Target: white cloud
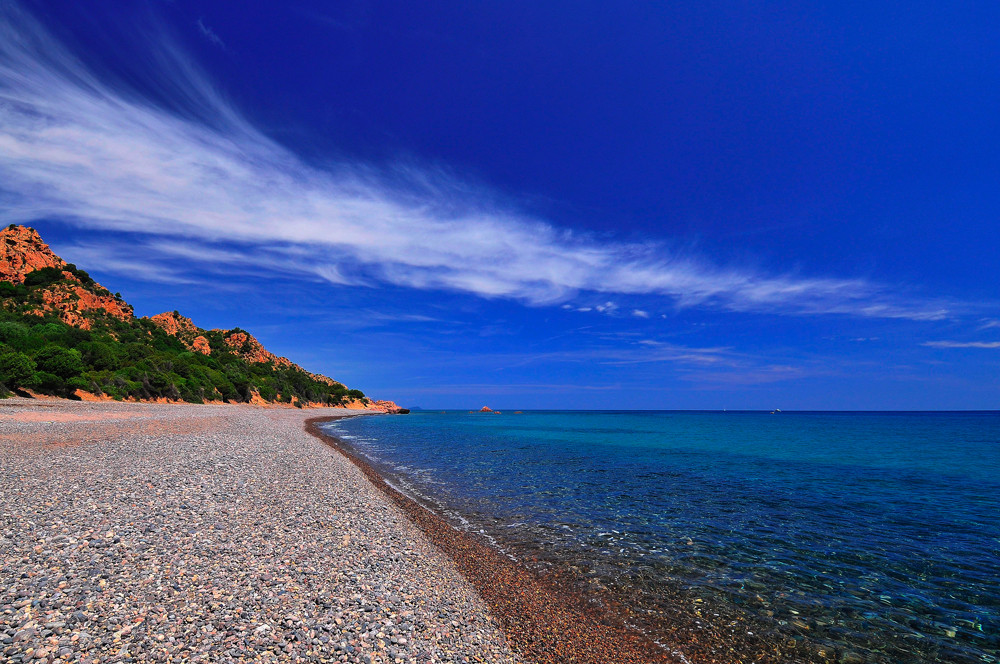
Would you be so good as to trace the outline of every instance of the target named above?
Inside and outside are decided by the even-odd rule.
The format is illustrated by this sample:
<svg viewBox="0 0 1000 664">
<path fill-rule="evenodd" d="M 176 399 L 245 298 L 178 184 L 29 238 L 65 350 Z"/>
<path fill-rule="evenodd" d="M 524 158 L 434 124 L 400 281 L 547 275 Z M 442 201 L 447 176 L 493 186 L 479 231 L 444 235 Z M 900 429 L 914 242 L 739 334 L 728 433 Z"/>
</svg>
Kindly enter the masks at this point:
<svg viewBox="0 0 1000 664">
<path fill-rule="evenodd" d="M 965 348 L 988 349 L 1000 349 L 1000 341 L 988 342 L 978 342 L 976 341 L 970 342 L 946 341 L 928 341 L 921 345 L 935 348 L 956 349 Z"/>
<path fill-rule="evenodd" d="M 690 347 L 649 339 L 641 339 L 634 348 L 608 350 L 602 362 L 608 364 L 640 364 L 665 362 L 709 366 L 738 366 L 741 362 L 730 347 Z"/>
<path fill-rule="evenodd" d="M 638 309 L 634 309 L 632 312 L 632 315 L 639 318 L 648 319 L 651 315 L 646 311 Z"/>
<path fill-rule="evenodd" d="M 205 24 L 203 19 L 199 18 L 197 22 L 198 27 L 203 36 L 214 44 L 224 49 L 225 49 L 225 44 L 221 38 L 209 27 Z"/>
<path fill-rule="evenodd" d="M 185 112 L 171 112 L 89 69 L 27 15 L 9 2 L 0 7 L 0 221 L 26 224 L 41 218 L 62 219 L 79 226 L 143 234 L 160 242 L 158 252 L 125 235 L 118 250 L 131 253 L 130 262 L 162 260 L 169 250 L 197 261 L 199 252 L 214 251 L 228 264 L 311 275 L 337 284 L 388 283 L 406 287 L 466 292 L 489 298 L 510 298 L 533 304 L 562 303 L 578 293 L 665 297 L 681 307 L 707 306 L 731 310 L 803 314 L 835 313 L 869 317 L 933 320 L 950 316 L 949 307 L 902 299 L 865 280 L 766 274 L 754 270 L 725 267 L 674 252 L 662 244 L 599 241 L 552 225 L 498 202 L 492 192 L 480 191 L 432 169 L 400 168 L 388 174 L 361 165 L 339 164 L 321 168 L 308 164 L 247 121 L 171 43 L 150 38 L 150 60 L 160 63 L 149 75 Z M 202 21 L 198 24 L 206 37 L 219 39 Z M 106 268 L 136 271 L 120 261 Z M 151 264 L 147 273 L 166 275 Z M 611 303 L 594 308 L 608 313 Z"/>
<path fill-rule="evenodd" d="M 602 313 L 613 314 L 617 311 L 618 305 L 613 302 L 609 301 L 602 304 L 597 305 L 593 308 L 597 311 Z"/>
<path fill-rule="evenodd" d="M 172 284 L 207 284 L 205 281 L 191 278 L 181 272 L 159 263 L 147 261 L 135 256 L 131 257 L 114 251 L 109 251 L 107 247 L 90 244 L 77 244 L 68 246 L 66 250 L 60 249 L 57 253 L 67 260 L 81 266 L 91 266 L 95 271 L 99 269 L 103 272 L 112 272 L 128 276 L 142 281 Z"/>
</svg>

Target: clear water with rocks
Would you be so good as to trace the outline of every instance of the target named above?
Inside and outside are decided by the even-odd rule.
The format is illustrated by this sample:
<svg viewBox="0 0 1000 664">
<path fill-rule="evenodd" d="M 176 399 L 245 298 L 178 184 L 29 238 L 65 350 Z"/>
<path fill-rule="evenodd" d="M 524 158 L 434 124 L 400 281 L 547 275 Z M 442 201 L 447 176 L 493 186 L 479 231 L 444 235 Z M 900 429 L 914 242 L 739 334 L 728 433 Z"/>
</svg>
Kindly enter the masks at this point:
<svg viewBox="0 0 1000 664">
<path fill-rule="evenodd" d="M 480 531 L 517 558 L 576 570 L 581 577 L 617 590 L 641 611 L 687 620 L 721 639 L 732 633 L 761 641 L 761 651 L 791 643 L 793 659 L 851 662 L 1000 662 L 1000 413 L 668 412 L 527 411 L 500 415 L 451 411 L 341 420 L 326 426 L 401 489 L 447 515 L 457 527 Z"/>
</svg>

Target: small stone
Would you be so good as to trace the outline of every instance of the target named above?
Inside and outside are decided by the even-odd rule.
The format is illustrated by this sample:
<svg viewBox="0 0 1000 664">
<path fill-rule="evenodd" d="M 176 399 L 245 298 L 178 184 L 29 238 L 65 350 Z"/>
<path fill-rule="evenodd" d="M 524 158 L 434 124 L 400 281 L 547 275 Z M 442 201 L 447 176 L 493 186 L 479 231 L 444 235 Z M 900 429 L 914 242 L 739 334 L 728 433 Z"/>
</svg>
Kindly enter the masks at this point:
<svg viewBox="0 0 1000 664">
<path fill-rule="evenodd" d="M 38 633 L 38 630 L 34 628 L 28 628 L 17 631 L 12 638 L 15 642 L 27 640 Z"/>
</svg>

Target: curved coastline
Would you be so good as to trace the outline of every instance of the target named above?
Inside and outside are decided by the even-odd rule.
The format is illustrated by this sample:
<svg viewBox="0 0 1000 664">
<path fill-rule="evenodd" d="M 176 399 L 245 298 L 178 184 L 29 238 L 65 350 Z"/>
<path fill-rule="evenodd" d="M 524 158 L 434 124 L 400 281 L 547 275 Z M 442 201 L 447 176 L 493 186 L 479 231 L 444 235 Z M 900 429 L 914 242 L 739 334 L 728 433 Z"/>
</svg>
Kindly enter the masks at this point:
<svg viewBox="0 0 1000 664">
<path fill-rule="evenodd" d="M 684 655 L 659 645 L 634 626 L 635 615 L 612 598 L 576 591 L 571 581 L 560 585 L 558 577 L 544 578 L 509 558 L 487 543 L 454 528 L 441 517 L 394 488 L 366 461 L 353 452 L 344 442 L 324 431 L 320 425 L 337 418 L 317 417 L 304 421 L 306 431 L 337 451 L 359 468 L 367 479 L 407 515 L 433 543 L 447 555 L 487 604 L 508 640 L 527 660 L 539 664 L 573 662 L 583 664 L 629 664 L 688 661 Z M 692 654 L 698 650 L 697 644 L 685 644 L 685 650 Z"/>
</svg>

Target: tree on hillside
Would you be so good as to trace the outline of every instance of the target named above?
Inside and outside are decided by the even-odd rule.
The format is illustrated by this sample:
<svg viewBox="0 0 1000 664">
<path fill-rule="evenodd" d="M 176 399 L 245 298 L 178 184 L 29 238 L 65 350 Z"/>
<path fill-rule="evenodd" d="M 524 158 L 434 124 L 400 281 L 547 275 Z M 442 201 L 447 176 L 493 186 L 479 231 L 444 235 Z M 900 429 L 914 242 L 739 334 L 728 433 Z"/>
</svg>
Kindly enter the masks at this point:
<svg viewBox="0 0 1000 664">
<path fill-rule="evenodd" d="M 68 349 L 53 345 L 49 345 L 41 349 L 35 356 L 35 361 L 40 371 L 50 373 L 65 380 L 80 374 L 84 369 L 81 353 L 75 349 Z"/>
<path fill-rule="evenodd" d="M 28 385 L 36 370 L 36 364 L 26 354 L 7 349 L 0 352 L 0 384 L 8 389 L 14 389 Z"/>
</svg>

